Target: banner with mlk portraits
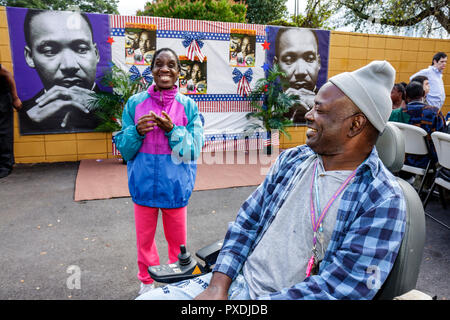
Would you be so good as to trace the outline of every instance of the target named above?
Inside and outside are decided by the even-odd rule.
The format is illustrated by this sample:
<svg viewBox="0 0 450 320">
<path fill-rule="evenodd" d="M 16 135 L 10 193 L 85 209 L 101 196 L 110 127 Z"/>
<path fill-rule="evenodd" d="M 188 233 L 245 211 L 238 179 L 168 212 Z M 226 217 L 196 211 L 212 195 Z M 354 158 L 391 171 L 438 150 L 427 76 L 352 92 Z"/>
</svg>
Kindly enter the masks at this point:
<svg viewBox="0 0 450 320">
<path fill-rule="evenodd" d="M 247 95 L 258 79 L 262 78 L 275 61 L 285 66 L 285 71 L 293 79 L 287 79 L 297 94 L 313 95 L 326 80 L 328 65 L 329 32 L 295 28 L 288 29 L 305 30 L 316 35 L 311 45 L 303 50 L 295 45 L 295 41 L 306 44 L 307 35 L 284 32 L 286 37 L 276 40 L 279 27 L 250 24 L 174 19 L 168 18 L 88 14 L 81 17 L 71 12 L 57 14 L 53 11 L 48 11 L 49 15 L 39 14 L 25 20 L 27 9 L 11 8 L 7 9 L 15 75 L 20 97 L 24 102 L 29 100 L 26 115 L 20 118 L 21 134 L 32 134 L 93 131 L 94 122 L 87 120 L 94 117 L 83 106 L 83 100 L 74 103 L 76 108 L 71 108 L 71 98 L 75 96 L 81 97 L 88 91 L 105 90 L 98 85 L 101 72 L 112 62 L 130 73 L 151 75 L 150 65 L 154 52 L 160 48 L 169 47 L 179 55 L 181 66 L 180 77 L 178 83 L 181 93 L 188 95 L 196 101 L 204 121 L 206 144 L 203 151 L 237 149 L 262 148 L 265 132 L 249 133 L 244 132 L 250 121 L 244 116 L 252 110 Z M 57 32 L 54 36 L 40 37 L 39 30 L 24 27 L 27 23 L 40 22 L 39 18 L 45 18 L 46 29 L 40 32 L 49 35 L 52 27 L 60 25 L 59 31 L 66 33 L 66 39 L 60 43 Z M 49 66 L 58 59 L 59 68 L 53 67 L 53 77 L 45 76 L 49 73 L 42 65 Z M 87 64 L 96 69 L 96 82 L 91 83 L 93 70 L 86 70 Z M 285 45 L 293 47 L 289 54 L 281 55 L 275 47 L 288 51 Z M 49 105 L 57 111 L 48 117 L 45 112 Z M 79 63 L 67 63 L 70 57 Z M 307 103 L 301 102 L 302 107 L 307 109 Z M 295 40 L 292 45 L 285 38 Z M 317 70 L 317 75 L 307 70 Z M 145 77 L 150 82 L 152 77 Z"/>
<path fill-rule="evenodd" d="M 103 73 L 109 66 L 111 59 L 111 46 L 107 41 L 109 33 L 109 20 L 108 15 L 96 14 L 81 14 L 77 12 L 63 11 L 44 11 L 21 8 L 15 8 L 7 7 L 7 14 L 15 79 L 19 96 L 23 103 L 23 107 L 19 114 L 19 126 L 21 135 L 34 134 L 89 132 L 93 131 L 99 125 L 94 115 L 86 106 L 91 93 L 101 90 L 110 90 L 101 86 L 100 79 Z"/>
</svg>

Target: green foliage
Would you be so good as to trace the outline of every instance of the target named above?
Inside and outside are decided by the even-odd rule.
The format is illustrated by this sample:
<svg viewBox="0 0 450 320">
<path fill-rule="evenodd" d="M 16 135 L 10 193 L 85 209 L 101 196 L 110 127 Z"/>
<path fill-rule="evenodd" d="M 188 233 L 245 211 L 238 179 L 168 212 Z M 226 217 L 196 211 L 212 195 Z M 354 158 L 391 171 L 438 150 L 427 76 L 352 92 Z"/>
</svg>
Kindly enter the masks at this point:
<svg viewBox="0 0 450 320">
<path fill-rule="evenodd" d="M 299 15 L 296 17 L 292 17 L 293 22 L 299 27 L 306 28 L 329 29 L 327 23 L 332 14 L 335 12 L 335 1 L 308 0 L 307 1 L 306 9 L 304 15 Z"/>
<path fill-rule="evenodd" d="M 229 0 L 160 0 L 155 2 L 148 2 L 143 10 L 138 10 L 137 15 L 140 16 L 153 16 L 173 18 L 184 19 L 200 20 L 215 21 L 230 22 L 245 23 L 246 8 L 244 4 L 239 3 Z"/>
<path fill-rule="evenodd" d="M 287 21 L 284 19 L 278 19 L 276 20 L 275 20 L 267 22 L 267 25 L 275 25 L 289 27 L 297 27 L 297 25 L 293 22 Z"/>
<path fill-rule="evenodd" d="M 293 15 L 289 17 L 291 21 L 287 21 L 284 19 L 279 19 L 267 22 L 266 24 L 271 25 L 277 25 L 289 27 L 314 28 L 312 29 L 333 29 L 328 24 L 329 19 L 336 10 L 335 3 L 337 1 L 311 0 L 307 0 L 305 11 L 303 14 Z"/>
<path fill-rule="evenodd" d="M 450 12 L 448 0 L 387 0 L 383 1 L 377 0 L 362 0 L 358 1 L 348 0 L 338 0 L 338 6 L 345 8 L 343 15 L 345 24 L 354 26 L 356 31 L 364 31 L 370 28 L 378 27 L 376 31 L 382 33 L 388 30 L 398 31 L 402 27 L 408 27 L 417 31 L 423 36 L 427 36 L 433 33 L 438 33 L 446 39 L 450 31 Z"/>
<path fill-rule="evenodd" d="M 287 0 L 247 0 L 247 15 L 246 15 L 248 23 L 261 24 L 267 24 L 267 22 L 281 19 L 287 16 L 288 12 L 286 5 Z"/>
<path fill-rule="evenodd" d="M 0 0 L 0 5 L 4 6 L 19 7 L 39 9 L 48 10 L 69 10 L 74 7 L 78 7 L 81 12 L 88 12 L 108 14 L 119 14 L 117 7 L 119 0 Z"/>
<path fill-rule="evenodd" d="M 380 34 L 405 32 L 414 31 L 416 36 L 449 38 L 450 29 L 450 12 L 448 0 L 331 0 L 307 0 L 304 12 L 296 16 L 291 16 L 292 24 L 282 19 L 271 21 L 266 24 L 274 25 L 293 26 L 309 28 L 332 29 L 344 27 L 351 27 L 353 31 L 362 32 L 380 33 Z"/>
<path fill-rule="evenodd" d="M 293 123 L 288 117 L 284 116 L 295 103 L 298 96 L 286 94 L 283 89 L 284 84 L 281 79 L 287 76 L 281 71 L 278 65 L 276 63 L 269 71 L 266 78 L 262 78 L 257 80 L 255 87 L 252 91 L 249 97 L 252 107 L 257 110 L 246 115 L 247 119 L 254 118 L 260 120 L 262 125 L 257 123 L 251 124 L 245 130 L 254 130 L 261 128 L 270 131 L 275 128 L 290 138 L 289 133 L 284 129 Z"/>
<path fill-rule="evenodd" d="M 125 105 L 129 98 L 133 95 L 147 89 L 149 84 L 144 81 L 143 80 L 142 76 L 133 80 L 130 79 L 130 74 L 124 71 L 114 64 L 110 71 L 106 72 L 102 79 L 102 84 L 113 88 L 113 92 L 98 92 L 93 94 L 88 107 L 92 110 L 94 110 L 96 115 L 100 120 L 100 125 L 94 130 L 102 132 L 113 132 L 121 129 L 121 125 L 122 113 Z"/>
</svg>

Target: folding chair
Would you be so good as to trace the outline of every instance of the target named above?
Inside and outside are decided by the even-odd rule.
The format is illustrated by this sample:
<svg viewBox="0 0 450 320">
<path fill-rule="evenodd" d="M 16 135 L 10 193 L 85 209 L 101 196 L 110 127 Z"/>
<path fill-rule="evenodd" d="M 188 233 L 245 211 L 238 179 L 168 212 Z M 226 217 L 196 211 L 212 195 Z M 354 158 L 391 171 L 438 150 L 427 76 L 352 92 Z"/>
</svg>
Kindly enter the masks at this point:
<svg viewBox="0 0 450 320">
<path fill-rule="evenodd" d="M 445 133 L 441 132 L 433 132 L 431 136 L 433 143 L 435 147 L 438 159 L 438 163 L 440 166 L 440 168 L 436 170 L 435 178 L 431 188 L 428 193 L 423 203 L 424 209 L 428 202 L 430 197 L 433 193 L 437 184 L 442 205 L 446 210 L 446 205 L 443 190 L 443 188 L 450 190 L 450 134 Z"/>
<path fill-rule="evenodd" d="M 425 155 L 430 154 L 430 146 L 427 140 L 427 132 L 423 129 L 417 126 L 412 125 L 403 123 L 395 122 L 388 122 L 391 123 L 401 130 L 403 134 L 405 142 L 405 153 L 415 155 Z M 401 169 L 401 171 L 405 171 L 411 173 L 422 176 L 422 179 L 419 187 L 417 191 L 420 197 L 424 186 L 424 183 L 428 173 L 434 172 L 434 163 L 430 160 L 429 160 L 425 169 L 423 168 L 404 164 Z"/>
</svg>

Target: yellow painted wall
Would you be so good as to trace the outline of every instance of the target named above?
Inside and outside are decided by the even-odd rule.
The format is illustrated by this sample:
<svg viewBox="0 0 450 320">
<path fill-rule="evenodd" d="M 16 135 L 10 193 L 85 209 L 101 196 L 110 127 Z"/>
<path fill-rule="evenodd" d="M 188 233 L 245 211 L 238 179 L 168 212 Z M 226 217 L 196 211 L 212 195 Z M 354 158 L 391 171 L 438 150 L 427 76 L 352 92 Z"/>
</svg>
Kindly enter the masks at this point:
<svg viewBox="0 0 450 320">
<path fill-rule="evenodd" d="M 329 69 L 328 73 L 329 77 L 345 71 L 352 71 L 365 65 L 373 60 L 388 60 L 397 71 L 396 82 L 409 82 L 409 76 L 419 70 L 429 66 L 434 54 L 439 51 L 450 53 L 450 40 L 414 38 L 341 32 L 332 31 L 330 42 Z M 65 134 L 33 135 L 22 136 L 19 134 L 17 113 L 14 111 L 14 146 L 16 163 L 54 162 L 65 161 L 77 161 L 83 159 L 112 158 L 111 133 L 87 133 Z M 6 13 L 6 7 L 0 7 L 0 63 L 12 72 L 13 71 Z M 289 148 L 305 143 L 305 136 L 306 128 L 302 126 L 293 126 L 288 129 L 291 139 L 283 135 L 280 136 L 280 148 Z M 442 111 L 445 116 L 450 109 L 450 67 L 446 67 L 443 78 L 447 97 Z"/>
</svg>

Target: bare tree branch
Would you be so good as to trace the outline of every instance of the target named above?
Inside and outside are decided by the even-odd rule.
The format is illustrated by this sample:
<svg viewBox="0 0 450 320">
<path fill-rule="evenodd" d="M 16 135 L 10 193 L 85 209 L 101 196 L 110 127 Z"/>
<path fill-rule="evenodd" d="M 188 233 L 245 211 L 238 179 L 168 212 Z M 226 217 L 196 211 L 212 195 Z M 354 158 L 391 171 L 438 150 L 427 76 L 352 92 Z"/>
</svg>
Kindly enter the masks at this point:
<svg viewBox="0 0 450 320">
<path fill-rule="evenodd" d="M 448 13 L 446 14 L 443 9 L 446 5 L 446 1 L 431 3 L 425 1 L 420 3 L 424 5 L 424 9 L 415 15 L 406 18 L 386 17 L 377 17 L 376 21 L 384 25 L 399 27 L 412 26 L 419 23 L 426 18 L 434 16 L 446 31 L 450 33 L 450 29 Z M 374 21 L 374 17 L 366 13 L 367 6 L 372 3 L 369 1 L 344 1 L 346 0 L 340 2 L 353 12 L 355 16 L 361 19 Z M 420 9 L 418 7 L 411 7 L 414 9 Z M 414 1 L 409 5 L 414 6 Z"/>
<path fill-rule="evenodd" d="M 441 9 L 437 11 L 437 13 L 433 16 L 435 16 L 437 21 L 446 29 L 449 34 L 450 32 L 450 21 L 449 16 L 445 15 L 445 13 Z"/>
</svg>

